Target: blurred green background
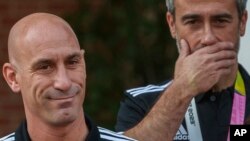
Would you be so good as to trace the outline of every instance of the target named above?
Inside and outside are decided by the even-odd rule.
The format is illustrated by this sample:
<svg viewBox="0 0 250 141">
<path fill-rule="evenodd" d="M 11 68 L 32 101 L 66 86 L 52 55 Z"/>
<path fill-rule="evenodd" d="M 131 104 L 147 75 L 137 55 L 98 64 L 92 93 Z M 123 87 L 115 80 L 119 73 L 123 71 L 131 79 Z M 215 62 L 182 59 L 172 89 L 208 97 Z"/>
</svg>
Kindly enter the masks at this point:
<svg viewBox="0 0 250 141">
<path fill-rule="evenodd" d="M 116 121 L 116 117 L 120 104 L 120 102 L 123 98 L 123 94 L 126 89 L 154 83 L 156 84 L 172 77 L 174 64 L 178 54 L 175 45 L 175 41 L 171 38 L 165 18 L 166 7 L 164 0 L 97 0 L 93 1 L 89 0 L 81 0 L 79 10 L 73 15 L 69 15 L 65 18 L 73 28 L 77 35 L 82 48 L 85 49 L 85 57 L 87 68 L 87 94 L 84 105 L 85 110 L 96 122 L 99 125 L 113 130 Z"/>
</svg>

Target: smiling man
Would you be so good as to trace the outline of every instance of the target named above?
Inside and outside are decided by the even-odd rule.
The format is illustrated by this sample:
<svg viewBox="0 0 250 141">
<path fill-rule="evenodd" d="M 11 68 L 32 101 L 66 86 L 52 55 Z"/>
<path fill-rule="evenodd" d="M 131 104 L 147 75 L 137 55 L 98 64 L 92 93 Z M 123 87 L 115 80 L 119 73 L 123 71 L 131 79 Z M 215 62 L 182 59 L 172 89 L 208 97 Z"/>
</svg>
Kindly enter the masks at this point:
<svg viewBox="0 0 250 141">
<path fill-rule="evenodd" d="M 248 74 L 240 64 L 239 66 L 237 57 L 240 43 L 240 37 L 244 35 L 247 21 L 246 0 L 166 0 L 168 10 L 166 14 L 166 18 L 172 36 L 176 41 L 179 52 L 179 57 L 176 62 L 173 80 L 164 83 L 160 85 L 151 85 L 144 87 L 131 89 L 126 91 L 126 98 L 121 104 L 117 119 L 116 130 L 122 132 L 126 135 L 145 141 L 173 141 L 226 141 L 228 138 L 229 124 L 243 124 L 246 117 L 250 115 L 250 78 Z"/>
<path fill-rule="evenodd" d="M 54 15 L 45 13 L 37 13 L 26 16 L 15 24 L 10 31 L 8 43 L 9 63 L 3 64 L 3 74 L 5 79 L 12 90 L 16 93 L 22 96 L 25 111 L 26 119 L 15 132 L 0 139 L 2 141 L 81 141 L 88 140 L 99 141 L 118 140 L 116 141 L 133 140 L 120 135 L 103 128 L 96 126 L 84 113 L 82 106 L 85 95 L 85 90 L 86 72 L 84 56 L 84 51 L 80 49 L 79 43 L 75 34 L 69 25 L 62 19 Z"/>
</svg>

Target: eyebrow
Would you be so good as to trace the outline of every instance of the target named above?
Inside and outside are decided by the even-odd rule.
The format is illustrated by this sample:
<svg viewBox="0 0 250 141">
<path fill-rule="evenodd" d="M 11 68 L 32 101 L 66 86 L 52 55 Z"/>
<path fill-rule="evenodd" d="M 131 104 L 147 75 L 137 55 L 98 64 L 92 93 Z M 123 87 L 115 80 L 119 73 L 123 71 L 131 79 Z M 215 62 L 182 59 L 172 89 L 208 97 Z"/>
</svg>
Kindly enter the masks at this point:
<svg viewBox="0 0 250 141">
<path fill-rule="evenodd" d="M 233 19 L 232 15 L 231 15 L 227 13 L 223 13 L 221 14 L 217 14 L 211 17 L 215 18 L 213 19 L 224 18 Z"/>
<path fill-rule="evenodd" d="M 181 20 L 182 22 L 189 19 L 197 19 L 201 17 L 199 14 L 187 14 L 183 16 L 182 16 Z"/>
<path fill-rule="evenodd" d="M 31 71 L 35 71 L 36 70 L 42 65 L 49 64 L 49 65 L 53 64 L 53 63 L 52 59 L 43 58 L 39 58 L 41 59 L 38 59 L 31 64 L 31 69 L 30 67 Z"/>
<path fill-rule="evenodd" d="M 197 19 L 201 18 L 201 15 L 197 14 L 188 14 L 184 15 L 181 19 L 181 21 L 184 21 L 190 19 Z M 232 15 L 231 15 L 227 13 L 220 13 L 222 14 L 218 14 L 212 15 L 212 19 L 225 18 L 232 19 L 233 18 Z"/>
<path fill-rule="evenodd" d="M 76 53 L 73 53 L 67 56 L 66 59 L 67 60 L 69 60 L 73 58 L 81 58 L 82 56 L 82 54 L 78 52 L 74 52 Z"/>
<path fill-rule="evenodd" d="M 39 65 L 42 64 L 53 64 L 53 58 L 52 57 L 50 58 L 42 58 L 38 59 L 32 63 L 31 68 L 34 69 Z M 76 57 L 79 58 L 81 58 L 82 54 L 78 52 L 74 52 L 76 53 L 73 53 L 67 56 L 65 60 L 63 61 L 66 61 Z"/>
</svg>

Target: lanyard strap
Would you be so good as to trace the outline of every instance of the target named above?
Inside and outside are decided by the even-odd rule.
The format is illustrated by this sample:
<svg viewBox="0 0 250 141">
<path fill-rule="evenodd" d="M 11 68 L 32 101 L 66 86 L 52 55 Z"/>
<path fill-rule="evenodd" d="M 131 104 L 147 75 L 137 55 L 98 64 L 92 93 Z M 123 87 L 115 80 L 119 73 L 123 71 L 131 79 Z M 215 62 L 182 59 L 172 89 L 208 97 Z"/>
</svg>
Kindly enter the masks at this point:
<svg viewBox="0 0 250 141">
<path fill-rule="evenodd" d="M 245 111 L 246 101 L 246 94 L 244 82 L 241 75 L 239 71 L 237 73 L 236 82 L 234 88 L 234 94 L 232 110 L 230 124 L 243 124 L 244 122 Z M 196 106 L 195 99 L 193 98 L 189 106 L 185 115 L 185 119 L 189 136 L 189 140 L 192 141 L 203 141 L 201 132 L 199 120 Z M 230 141 L 229 136 L 227 141 Z"/>
<path fill-rule="evenodd" d="M 233 103 L 232 111 L 231 116 L 230 125 L 240 125 L 244 124 L 245 111 L 246 105 L 246 94 L 244 82 L 240 73 L 238 71 L 237 73 L 237 77 L 235 87 Z M 227 141 L 230 141 L 230 130 L 229 128 Z"/>
<path fill-rule="evenodd" d="M 202 136 L 201 132 L 200 125 L 198 117 L 197 110 L 196 106 L 195 99 L 193 98 L 190 105 L 189 106 L 185 115 L 185 118 L 188 132 L 189 138 L 190 141 L 202 141 Z"/>
</svg>

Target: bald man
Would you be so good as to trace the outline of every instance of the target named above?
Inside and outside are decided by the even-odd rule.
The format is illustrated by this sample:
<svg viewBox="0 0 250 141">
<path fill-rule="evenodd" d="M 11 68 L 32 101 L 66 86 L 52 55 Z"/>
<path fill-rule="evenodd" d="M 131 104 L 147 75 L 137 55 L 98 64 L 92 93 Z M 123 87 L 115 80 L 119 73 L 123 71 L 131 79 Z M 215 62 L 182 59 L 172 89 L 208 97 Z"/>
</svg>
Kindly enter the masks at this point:
<svg viewBox="0 0 250 141">
<path fill-rule="evenodd" d="M 133 139 L 120 135 L 103 128 L 96 126 L 84 113 L 82 106 L 85 95 L 85 90 L 86 72 L 84 56 L 84 51 L 80 49 L 79 43 L 75 34 L 69 25 L 62 19 L 54 15 L 46 13 L 37 13 L 26 16 L 15 24 L 10 31 L 8 43 L 9 63 L 4 63 L 2 71 L 4 77 L 12 91 L 22 96 L 25 111 L 26 119 L 15 132 L 0 139 L 0 141 L 81 141 L 85 140 L 102 141 L 129 141 Z"/>
</svg>

